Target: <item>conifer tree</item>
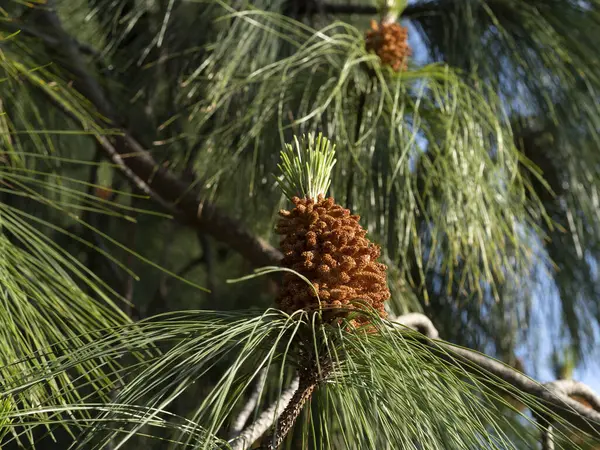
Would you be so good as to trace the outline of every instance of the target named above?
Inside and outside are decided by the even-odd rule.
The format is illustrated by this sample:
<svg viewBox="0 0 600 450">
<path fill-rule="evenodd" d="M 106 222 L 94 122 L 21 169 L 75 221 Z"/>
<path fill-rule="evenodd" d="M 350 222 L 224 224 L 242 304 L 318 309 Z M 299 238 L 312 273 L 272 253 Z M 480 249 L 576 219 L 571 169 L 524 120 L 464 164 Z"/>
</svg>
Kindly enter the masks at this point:
<svg viewBox="0 0 600 450">
<path fill-rule="evenodd" d="M 600 5 L 597 0 L 385 0 L 156 0 L 5 0 L 0 11 L 0 447 L 25 448 L 357 448 L 600 448 L 600 398 L 588 387 L 570 378 L 574 368 L 597 361 L 600 314 L 597 267 L 600 247 L 598 132 L 600 124 L 599 88 Z M 551 364 L 558 380 L 542 385 L 527 377 Z"/>
</svg>

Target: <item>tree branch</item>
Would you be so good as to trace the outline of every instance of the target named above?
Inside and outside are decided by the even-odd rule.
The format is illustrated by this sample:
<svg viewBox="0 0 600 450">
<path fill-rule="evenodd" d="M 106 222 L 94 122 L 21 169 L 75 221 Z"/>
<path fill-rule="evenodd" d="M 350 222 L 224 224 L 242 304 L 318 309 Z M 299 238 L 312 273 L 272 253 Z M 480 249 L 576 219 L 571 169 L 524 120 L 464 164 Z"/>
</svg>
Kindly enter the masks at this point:
<svg viewBox="0 0 600 450">
<path fill-rule="evenodd" d="M 600 435 L 600 413 L 583 405 L 577 401 L 560 392 L 554 391 L 509 367 L 486 356 L 467 349 L 455 347 L 445 343 L 441 343 L 434 346 L 446 353 L 446 359 L 472 373 L 477 375 L 490 374 L 504 381 L 520 391 L 535 397 L 539 405 L 527 405 L 531 408 L 549 411 L 575 426 L 587 432 L 592 432 Z"/>
<path fill-rule="evenodd" d="M 545 383 L 544 386 L 554 393 L 576 399 L 581 399 L 586 402 L 588 407 L 600 413 L 600 397 L 593 392 L 587 385 L 570 379 L 564 379 Z M 554 437 L 554 427 L 551 419 L 547 414 L 543 414 L 537 419 L 542 429 L 542 450 L 555 450 Z M 582 401 L 576 400 L 580 403 Z"/>
<path fill-rule="evenodd" d="M 579 382 L 568 380 L 561 380 L 543 385 L 521 373 L 487 356 L 468 349 L 457 347 L 442 341 L 426 341 L 431 349 L 448 362 L 478 376 L 485 375 L 491 375 L 511 385 L 517 390 L 528 394 L 536 398 L 538 405 L 527 405 L 546 415 L 548 411 L 584 431 L 593 433 L 600 436 L 600 397 L 587 386 Z M 437 335 L 437 331 L 429 319 L 422 314 L 412 313 L 394 320 L 424 334 Z M 579 396 L 588 402 L 591 407 L 587 407 L 569 396 Z M 488 379 L 493 388 L 494 380 Z M 515 395 L 508 391 L 507 395 Z"/>
<path fill-rule="evenodd" d="M 409 313 L 393 319 L 391 319 L 398 323 L 419 332 L 424 335 L 431 339 L 439 339 L 439 334 L 437 330 L 434 326 L 431 320 L 426 316 L 422 314 L 416 313 Z"/>
<path fill-rule="evenodd" d="M 348 4 L 334 4 L 324 3 L 319 5 L 319 8 L 312 8 L 307 5 L 310 2 L 303 2 L 304 6 L 299 9 L 297 14 L 316 14 L 321 13 L 337 15 L 368 15 L 375 16 L 380 15 L 381 11 L 377 7 L 368 5 Z M 403 11 L 400 17 L 405 18 L 417 17 L 424 14 L 431 13 L 432 9 L 431 5 L 425 4 L 413 4 L 406 7 Z"/>
<path fill-rule="evenodd" d="M 549 389 L 560 394 L 572 397 L 579 397 L 588 403 L 590 408 L 594 409 L 595 411 L 600 412 L 600 397 L 588 386 L 580 382 L 574 380 L 566 379 L 564 380 L 560 380 L 549 382 L 544 385 Z"/>
<path fill-rule="evenodd" d="M 139 189 L 168 211 L 179 221 L 211 235 L 216 239 L 227 244 L 241 254 L 255 266 L 261 266 L 278 264 L 282 257 L 280 252 L 265 241 L 257 237 L 238 222 L 212 204 L 202 199 L 197 192 L 191 189 L 174 174 L 158 164 L 147 150 L 126 130 L 122 129 L 123 135 L 115 137 L 112 141 L 103 136 L 95 136 L 105 153 L 121 170 L 130 183 Z M 64 30 L 57 14 L 52 0 L 48 0 L 48 8 L 39 11 L 44 16 L 47 30 L 52 32 L 53 39 L 46 40 L 45 44 L 64 59 L 76 80 L 74 87 L 95 106 L 98 111 L 118 126 L 120 121 L 99 84 L 89 72 L 79 48 L 73 38 Z M 79 121 L 72 113 L 63 108 L 64 113 Z"/>
<path fill-rule="evenodd" d="M 418 331 L 429 338 L 424 342 L 433 351 L 449 363 L 477 376 L 479 380 L 489 384 L 493 388 L 497 388 L 496 380 L 500 379 L 511 385 L 519 391 L 534 396 L 538 404 L 528 406 L 541 416 L 547 416 L 549 412 L 587 432 L 592 432 L 600 436 L 600 397 L 584 384 L 570 380 L 561 380 L 543 385 L 515 370 L 487 356 L 468 349 L 460 348 L 439 340 L 433 341 L 439 334 L 429 318 L 419 313 L 412 313 L 390 319 L 393 321 Z M 295 389 L 289 388 L 284 392 L 278 401 L 267 410 L 237 438 L 233 442 L 233 450 L 244 450 L 268 430 L 275 420 L 280 421 L 286 409 L 292 406 L 291 398 L 303 394 L 298 387 L 298 377 L 294 381 Z M 549 424 L 543 428 L 543 442 L 549 450 L 553 448 L 553 432 Z M 577 396 L 586 400 L 592 407 L 587 407 L 569 396 Z M 275 405 L 283 405 L 277 410 L 278 414 L 274 416 Z M 508 395 L 514 395 L 511 391 Z"/>
<path fill-rule="evenodd" d="M 283 413 L 299 388 L 299 376 L 296 376 L 290 385 L 273 404 L 260 415 L 256 421 L 249 426 L 234 440 L 230 441 L 232 450 L 243 450 L 250 447 L 256 440 L 266 433 L 269 428 L 274 424 Z"/>
<path fill-rule="evenodd" d="M 257 404 L 266 380 L 268 372 L 268 368 L 262 368 L 254 389 L 250 397 L 238 415 L 230 430 L 230 439 L 233 439 L 241 433 L 247 421 Z"/>
</svg>

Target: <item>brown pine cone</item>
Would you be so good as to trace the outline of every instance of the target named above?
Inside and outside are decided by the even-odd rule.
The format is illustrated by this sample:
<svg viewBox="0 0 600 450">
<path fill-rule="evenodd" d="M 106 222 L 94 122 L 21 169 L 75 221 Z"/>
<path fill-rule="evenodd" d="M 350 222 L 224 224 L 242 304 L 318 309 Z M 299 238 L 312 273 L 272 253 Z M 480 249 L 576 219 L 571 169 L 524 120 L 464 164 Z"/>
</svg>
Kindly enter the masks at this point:
<svg viewBox="0 0 600 450">
<path fill-rule="evenodd" d="M 373 51 L 380 57 L 382 64 L 391 66 L 394 71 L 403 71 L 407 69 L 408 57 L 413 53 L 408 43 L 408 30 L 397 23 L 386 23 L 378 24 L 375 20 L 371 20 L 371 29 L 366 34 L 366 50 Z"/>
<path fill-rule="evenodd" d="M 391 296 L 387 286 L 386 274 L 387 266 L 376 261 L 380 255 L 380 248 L 365 237 L 366 231 L 359 224 L 359 216 L 350 215 L 350 211 L 336 204 L 333 198 L 324 198 L 321 194 L 317 200 L 293 197 L 295 207 L 292 211 L 281 210 L 276 232 L 282 235 L 281 246 L 284 255 L 283 265 L 300 273 L 310 280 L 314 288 L 294 274 L 288 272 L 284 276 L 283 287 L 278 299 L 278 306 L 283 310 L 290 313 L 300 309 L 316 309 L 320 306 L 314 290 L 318 292 L 322 307 L 343 307 L 349 309 L 357 306 L 349 303 L 354 300 L 363 300 L 385 317 L 384 302 Z"/>
</svg>

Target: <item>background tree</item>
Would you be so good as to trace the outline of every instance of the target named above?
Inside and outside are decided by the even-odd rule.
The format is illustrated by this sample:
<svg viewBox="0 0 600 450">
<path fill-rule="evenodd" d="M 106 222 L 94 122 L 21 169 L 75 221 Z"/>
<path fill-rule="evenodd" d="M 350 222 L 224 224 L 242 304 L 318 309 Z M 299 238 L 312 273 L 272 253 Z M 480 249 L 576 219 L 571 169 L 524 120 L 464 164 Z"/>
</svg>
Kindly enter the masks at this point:
<svg viewBox="0 0 600 450">
<path fill-rule="evenodd" d="M 391 313 L 425 312 L 445 340 L 484 352 L 516 367 L 518 353 L 529 374 L 546 362 L 535 359 L 541 339 L 550 340 L 558 353 L 573 351 L 582 363 L 597 357 L 599 306 L 597 289 L 598 225 L 598 112 L 600 11 L 597 2 L 491 0 L 398 2 L 373 6 L 369 2 L 227 1 L 43 0 L 2 4 L 0 203 L 4 389 L 13 442 L 38 441 L 56 420 L 80 432 L 84 417 L 94 423 L 80 436 L 68 427 L 52 434 L 63 449 L 75 434 L 81 449 L 121 444 L 110 423 L 135 433 L 199 445 L 234 436 L 234 417 L 247 407 L 255 419 L 292 381 L 300 355 L 295 339 L 323 344 L 322 353 L 354 348 L 332 359 L 344 367 L 331 375 L 332 389 L 318 390 L 289 442 L 311 447 L 403 448 L 413 445 L 468 448 L 524 446 L 538 440 L 537 430 L 516 413 L 503 410 L 501 391 L 527 388 L 513 380 L 463 375 L 437 347 L 387 331 L 387 344 L 372 336 L 335 336 L 300 314 L 292 320 L 269 310 L 264 316 L 226 311 L 270 308 L 278 292 L 278 274 L 226 284 L 258 267 L 280 265 L 281 253 L 273 246 L 276 212 L 287 204 L 274 180 L 283 144 L 304 133 L 321 131 L 337 145 L 330 195 L 358 215 L 372 240 L 381 244 L 392 297 L 388 305 Z M 173 311 L 201 309 L 219 312 L 173 314 L 133 325 L 137 320 Z M 549 419 L 535 408 L 538 398 L 520 398 L 544 425 Z M 559 301 L 540 295 L 540 286 L 547 286 Z M 369 380 L 371 398 L 365 398 L 364 381 Z M 385 322 L 372 318 L 378 329 L 387 330 Z"/>
</svg>

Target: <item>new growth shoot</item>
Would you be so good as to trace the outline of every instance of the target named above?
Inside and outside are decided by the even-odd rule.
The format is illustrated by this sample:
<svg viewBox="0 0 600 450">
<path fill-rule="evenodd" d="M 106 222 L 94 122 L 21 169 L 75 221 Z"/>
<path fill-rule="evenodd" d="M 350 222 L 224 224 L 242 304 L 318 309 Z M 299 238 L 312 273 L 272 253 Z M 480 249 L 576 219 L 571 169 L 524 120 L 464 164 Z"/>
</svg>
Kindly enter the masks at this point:
<svg viewBox="0 0 600 450">
<path fill-rule="evenodd" d="M 331 183 L 331 172 L 336 162 L 335 155 L 335 145 L 321 133 L 315 138 L 314 133 L 309 133 L 307 138 L 304 134 L 300 141 L 294 135 L 294 142 L 285 146 L 281 153 L 281 161 L 278 166 L 282 174 L 277 182 L 284 193 L 290 200 L 295 196 L 316 199 L 320 193 L 325 195 Z"/>
</svg>

